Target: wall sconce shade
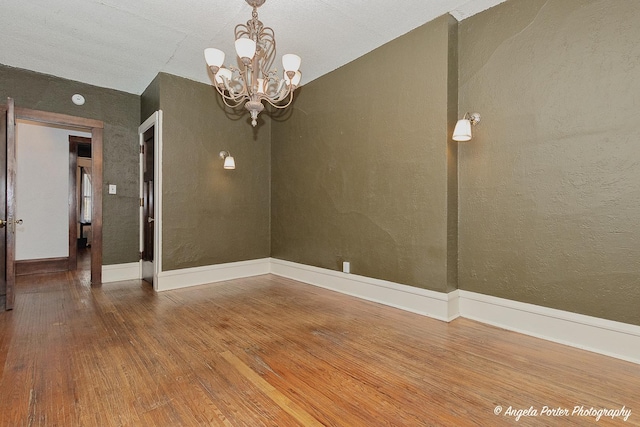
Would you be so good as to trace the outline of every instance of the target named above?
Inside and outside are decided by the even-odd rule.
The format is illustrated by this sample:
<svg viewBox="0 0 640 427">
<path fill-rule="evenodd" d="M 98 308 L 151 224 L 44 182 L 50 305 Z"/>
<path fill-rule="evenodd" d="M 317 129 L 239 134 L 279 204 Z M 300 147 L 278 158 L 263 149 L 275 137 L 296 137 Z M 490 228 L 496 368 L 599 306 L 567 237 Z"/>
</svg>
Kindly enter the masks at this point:
<svg viewBox="0 0 640 427">
<path fill-rule="evenodd" d="M 471 123 L 469 120 L 465 119 L 458 120 L 453 133 L 453 140 L 458 141 L 468 141 L 472 138 Z"/>
<path fill-rule="evenodd" d="M 225 158 L 224 163 L 223 165 L 224 169 L 235 169 L 235 162 L 233 157 L 231 156 L 229 156 Z"/>
<path fill-rule="evenodd" d="M 235 169 L 235 161 L 228 151 L 221 151 L 219 154 L 220 158 L 224 160 L 223 167 L 225 169 Z"/>
<path fill-rule="evenodd" d="M 472 139 L 472 132 L 471 128 L 480 122 L 480 114 L 476 113 L 468 114 L 470 113 L 465 113 L 464 117 L 457 121 L 453 134 L 452 140 L 461 142 L 468 141 Z"/>
</svg>

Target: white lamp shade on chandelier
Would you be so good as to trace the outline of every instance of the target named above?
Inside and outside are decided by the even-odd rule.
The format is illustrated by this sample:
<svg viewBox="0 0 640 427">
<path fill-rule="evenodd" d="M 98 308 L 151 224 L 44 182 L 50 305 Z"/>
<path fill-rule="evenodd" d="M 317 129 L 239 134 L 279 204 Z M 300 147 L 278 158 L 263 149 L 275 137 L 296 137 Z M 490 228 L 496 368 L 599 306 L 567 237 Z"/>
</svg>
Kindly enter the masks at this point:
<svg viewBox="0 0 640 427">
<path fill-rule="evenodd" d="M 206 48 L 204 51 L 206 63 L 210 66 L 214 66 L 221 67 L 224 62 L 225 57 L 225 53 L 219 49 L 213 48 Z"/>
<path fill-rule="evenodd" d="M 285 73 L 291 71 L 295 73 L 299 70 L 301 63 L 301 59 L 298 55 L 292 54 L 285 54 L 282 58 L 282 62 Z"/>
<path fill-rule="evenodd" d="M 216 82 L 216 83 L 220 84 L 224 84 L 224 80 L 230 80 L 232 76 L 232 72 L 229 70 L 225 68 L 221 68 L 215 76 Z"/>
<path fill-rule="evenodd" d="M 256 42 L 247 38 L 240 38 L 235 40 L 235 46 L 236 52 L 238 57 L 244 60 L 245 59 L 251 60 L 254 56 L 256 52 Z"/>
<path fill-rule="evenodd" d="M 250 112 L 253 127 L 257 125 L 258 114 L 264 109 L 263 101 L 278 109 L 287 108 L 293 100 L 293 92 L 300 83 L 302 75 L 300 71 L 301 59 L 297 54 L 283 54 L 282 63 L 284 73 L 280 79 L 277 69 L 271 69 L 275 56 L 275 33 L 270 27 L 265 27 L 258 19 L 257 8 L 263 4 L 266 0 L 245 0 L 253 9 L 251 20 L 247 21 L 246 25 L 242 24 L 237 25 L 235 29 L 235 47 L 237 58 L 237 65 L 224 66 L 225 53 L 219 49 L 207 48 L 204 52 L 205 60 L 214 78 L 214 86 L 227 106 L 234 108 L 244 104 L 245 108 Z"/>
</svg>

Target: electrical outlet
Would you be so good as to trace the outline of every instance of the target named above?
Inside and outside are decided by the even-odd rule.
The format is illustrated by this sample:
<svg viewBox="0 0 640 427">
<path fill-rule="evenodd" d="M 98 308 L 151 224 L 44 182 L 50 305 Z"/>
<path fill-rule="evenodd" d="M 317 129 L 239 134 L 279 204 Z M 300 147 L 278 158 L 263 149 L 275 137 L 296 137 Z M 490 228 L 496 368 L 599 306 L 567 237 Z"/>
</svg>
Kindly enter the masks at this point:
<svg viewBox="0 0 640 427">
<path fill-rule="evenodd" d="M 350 273 L 350 262 L 346 261 L 344 261 L 343 264 L 343 272 L 346 273 Z"/>
<path fill-rule="evenodd" d="M 109 194 L 116 194 L 117 190 L 117 188 L 115 184 L 109 184 L 108 191 Z"/>
</svg>

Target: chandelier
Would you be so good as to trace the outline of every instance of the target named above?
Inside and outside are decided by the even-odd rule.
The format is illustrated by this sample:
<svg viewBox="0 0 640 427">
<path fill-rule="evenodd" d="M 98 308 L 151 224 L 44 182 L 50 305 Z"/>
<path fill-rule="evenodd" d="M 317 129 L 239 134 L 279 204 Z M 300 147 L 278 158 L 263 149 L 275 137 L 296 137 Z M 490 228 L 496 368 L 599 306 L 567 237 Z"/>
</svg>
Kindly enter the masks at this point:
<svg viewBox="0 0 640 427">
<path fill-rule="evenodd" d="M 264 109 L 263 101 L 267 102 L 274 107 L 281 109 L 290 105 L 293 99 L 293 93 L 302 78 L 299 69 L 302 58 L 293 54 L 285 54 L 282 58 L 284 72 L 280 79 L 277 69 L 271 69 L 274 61 L 276 45 L 274 31 L 269 27 L 265 27 L 258 17 L 257 8 L 264 4 L 265 0 L 245 0 L 253 8 L 252 17 L 245 25 L 239 23 L 235 28 L 235 45 L 238 67 L 231 65 L 224 67 L 225 53 L 219 49 L 207 48 L 204 52 L 206 62 L 214 77 L 214 86 L 221 95 L 225 105 L 235 108 L 243 104 L 250 113 L 252 120 L 252 126 L 256 127 L 258 114 Z"/>
</svg>

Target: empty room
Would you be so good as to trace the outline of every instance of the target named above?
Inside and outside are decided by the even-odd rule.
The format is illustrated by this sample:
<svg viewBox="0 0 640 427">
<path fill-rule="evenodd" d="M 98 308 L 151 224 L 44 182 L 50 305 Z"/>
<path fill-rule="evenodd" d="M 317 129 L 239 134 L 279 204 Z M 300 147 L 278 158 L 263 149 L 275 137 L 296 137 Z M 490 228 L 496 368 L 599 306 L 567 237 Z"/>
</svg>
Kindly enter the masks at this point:
<svg viewBox="0 0 640 427">
<path fill-rule="evenodd" d="M 634 123 L 640 111 L 640 2 L 633 0 L 407 0 L 395 1 L 192 0 L 187 1 L 41 0 L 4 2 L 0 16 L 3 40 L 0 50 L 0 166 L 0 239 L 0 426 L 357 426 L 640 425 L 640 128 Z"/>
</svg>

